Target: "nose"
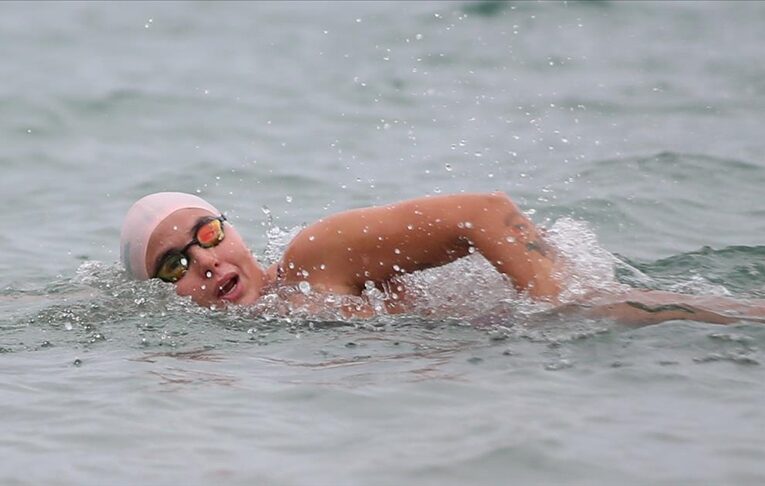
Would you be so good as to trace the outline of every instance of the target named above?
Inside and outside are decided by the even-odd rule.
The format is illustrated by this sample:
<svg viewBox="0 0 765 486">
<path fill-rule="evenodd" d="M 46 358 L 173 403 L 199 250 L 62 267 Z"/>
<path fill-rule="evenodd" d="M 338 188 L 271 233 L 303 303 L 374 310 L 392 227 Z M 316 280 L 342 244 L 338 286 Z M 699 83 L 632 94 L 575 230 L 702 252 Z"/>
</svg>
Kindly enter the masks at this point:
<svg viewBox="0 0 765 486">
<path fill-rule="evenodd" d="M 214 272 L 219 265 L 219 260 L 214 248 L 210 248 L 206 249 L 195 245 L 188 249 L 187 253 L 191 260 L 191 265 L 196 264 L 197 270 L 204 278 L 208 272 Z"/>
</svg>

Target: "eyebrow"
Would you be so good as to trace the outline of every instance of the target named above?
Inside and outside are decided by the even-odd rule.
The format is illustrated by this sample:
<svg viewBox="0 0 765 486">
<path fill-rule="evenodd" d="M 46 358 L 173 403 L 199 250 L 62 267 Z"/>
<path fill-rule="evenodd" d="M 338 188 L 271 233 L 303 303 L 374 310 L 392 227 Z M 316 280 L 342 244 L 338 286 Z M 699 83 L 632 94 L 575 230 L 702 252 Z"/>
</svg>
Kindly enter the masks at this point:
<svg viewBox="0 0 765 486">
<path fill-rule="evenodd" d="M 216 218 L 213 216 L 203 216 L 199 218 L 191 228 L 188 235 L 192 238 L 192 243 L 196 238 L 196 234 L 199 229 L 205 224 L 211 220 Z M 173 253 L 178 251 L 178 248 L 170 248 L 160 255 L 155 261 L 153 267 L 153 271 L 152 275 L 156 275 L 163 260 Z"/>
</svg>

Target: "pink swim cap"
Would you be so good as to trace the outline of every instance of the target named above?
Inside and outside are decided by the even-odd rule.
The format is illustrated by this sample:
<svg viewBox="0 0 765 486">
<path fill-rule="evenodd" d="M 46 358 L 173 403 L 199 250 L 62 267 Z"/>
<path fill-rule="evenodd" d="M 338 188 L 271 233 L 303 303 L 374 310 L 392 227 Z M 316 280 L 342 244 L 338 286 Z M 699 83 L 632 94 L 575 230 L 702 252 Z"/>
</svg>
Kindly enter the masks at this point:
<svg viewBox="0 0 765 486">
<path fill-rule="evenodd" d="M 173 213 L 181 209 L 196 208 L 207 210 L 216 215 L 220 213 L 216 208 L 201 198 L 191 194 L 176 192 L 161 192 L 148 195 L 135 202 L 129 210 L 125 218 L 121 233 L 121 259 L 125 268 L 130 275 L 136 279 L 143 280 L 150 278 L 147 267 L 146 256 L 150 237 L 159 224 Z"/>
</svg>

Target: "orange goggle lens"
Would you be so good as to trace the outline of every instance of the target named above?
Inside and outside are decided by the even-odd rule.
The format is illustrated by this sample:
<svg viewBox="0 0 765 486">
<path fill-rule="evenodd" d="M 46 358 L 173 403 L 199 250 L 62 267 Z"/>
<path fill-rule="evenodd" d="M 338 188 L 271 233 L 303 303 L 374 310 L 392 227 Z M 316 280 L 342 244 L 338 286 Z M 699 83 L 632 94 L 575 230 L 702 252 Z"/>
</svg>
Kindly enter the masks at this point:
<svg viewBox="0 0 765 486">
<path fill-rule="evenodd" d="M 222 225 L 222 221 L 219 219 L 215 219 L 210 221 L 199 228 L 196 235 L 196 242 L 204 248 L 209 248 L 217 245 L 221 241 L 223 240 L 224 236 Z"/>
</svg>

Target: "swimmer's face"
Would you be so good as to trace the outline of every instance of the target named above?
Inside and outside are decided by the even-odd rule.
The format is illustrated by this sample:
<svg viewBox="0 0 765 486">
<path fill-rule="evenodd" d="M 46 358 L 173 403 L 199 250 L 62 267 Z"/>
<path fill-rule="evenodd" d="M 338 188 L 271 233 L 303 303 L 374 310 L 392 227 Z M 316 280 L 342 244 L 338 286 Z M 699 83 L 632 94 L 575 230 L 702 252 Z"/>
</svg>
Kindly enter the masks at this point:
<svg viewBox="0 0 765 486">
<path fill-rule="evenodd" d="M 207 249 L 195 244 L 188 247 L 185 253 L 188 258 L 188 270 L 175 283 L 177 295 L 191 296 L 192 300 L 202 306 L 221 306 L 227 303 L 250 304 L 257 300 L 264 285 L 264 273 L 234 227 L 226 221 L 223 225 L 224 238 L 218 244 Z M 189 208 L 176 211 L 160 223 L 152 234 L 148 245 L 146 262 L 149 275 L 156 275 L 160 262 L 168 252 L 184 249 L 194 238 L 194 230 L 198 223 L 207 218 L 220 216 L 203 209 Z"/>
</svg>

